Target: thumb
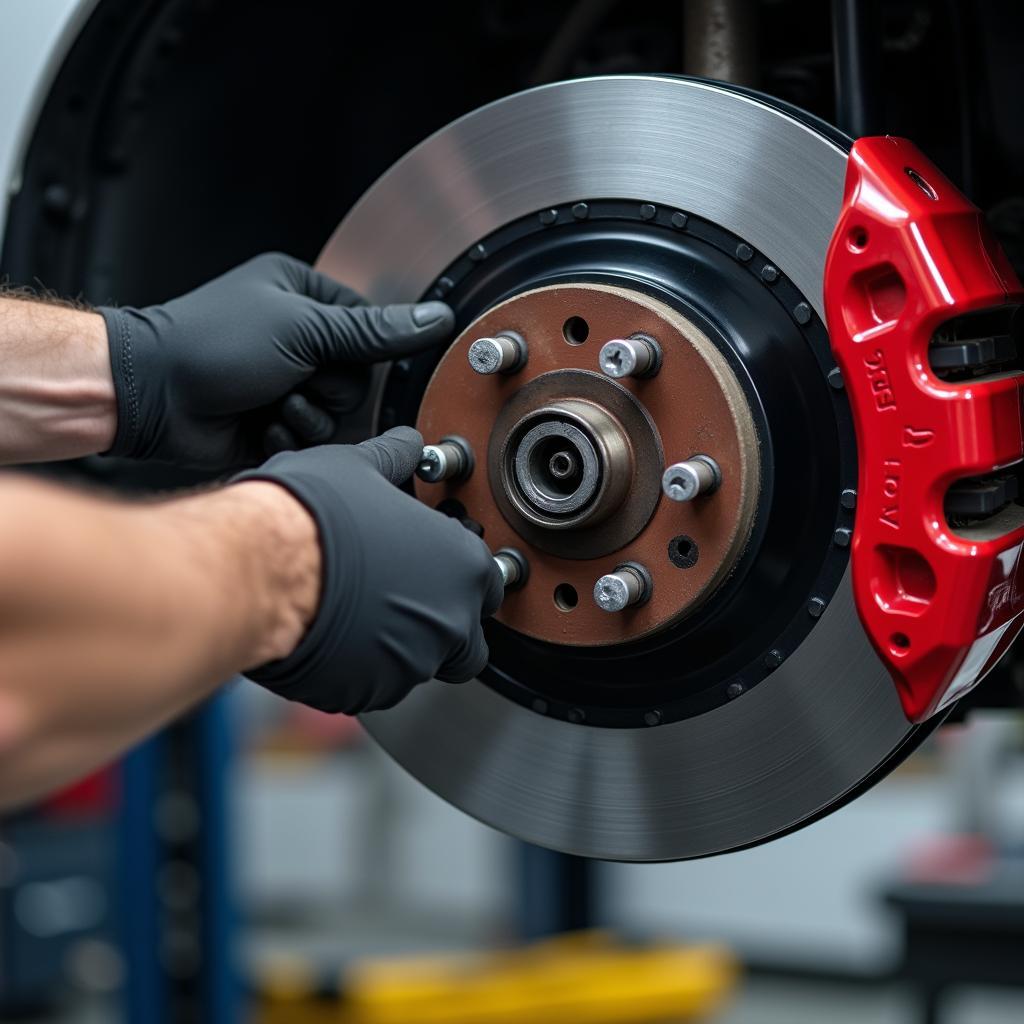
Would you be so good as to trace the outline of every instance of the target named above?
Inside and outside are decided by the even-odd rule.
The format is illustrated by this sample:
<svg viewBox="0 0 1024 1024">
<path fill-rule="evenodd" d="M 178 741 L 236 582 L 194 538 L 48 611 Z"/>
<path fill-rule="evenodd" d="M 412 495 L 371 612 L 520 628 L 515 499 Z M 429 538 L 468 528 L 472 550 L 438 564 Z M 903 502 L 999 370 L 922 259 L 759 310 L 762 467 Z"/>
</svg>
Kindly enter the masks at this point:
<svg viewBox="0 0 1024 1024">
<path fill-rule="evenodd" d="M 437 300 L 413 304 L 400 304 L 384 306 L 319 306 L 329 333 L 322 340 L 322 355 L 325 362 L 375 363 L 419 352 L 447 339 L 455 328 L 455 315 L 447 305 Z"/>
<path fill-rule="evenodd" d="M 395 485 L 405 482 L 414 472 L 420 460 L 424 444 L 422 435 L 412 427 L 400 426 L 391 429 L 384 434 L 356 445 L 355 450 L 383 476 Z"/>
</svg>

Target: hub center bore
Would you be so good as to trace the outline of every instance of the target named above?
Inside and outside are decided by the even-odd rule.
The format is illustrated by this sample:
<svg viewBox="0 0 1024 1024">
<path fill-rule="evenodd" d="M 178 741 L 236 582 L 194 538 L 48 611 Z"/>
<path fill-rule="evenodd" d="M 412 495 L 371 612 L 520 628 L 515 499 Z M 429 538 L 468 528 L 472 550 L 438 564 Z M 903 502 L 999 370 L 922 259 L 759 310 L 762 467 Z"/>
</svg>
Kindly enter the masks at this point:
<svg viewBox="0 0 1024 1024">
<path fill-rule="evenodd" d="M 579 467 L 577 459 L 568 450 L 561 450 L 554 453 L 549 461 L 548 468 L 551 477 L 556 480 L 563 481 L 579 473 Z"/>
<path fill-rule="evenodd" d="M 415 482 L 417 496 L 431 505 L 453 510 L 480 525 L 489 548 L 517 547 L 530 563 L 527 583 L 508 594 L 496 617 L 515 631 L 559 645 L 601 646 L 626 642 L 665 628 L 701 604 L 729 573 L 747 544 L 758 499 L 760 464 L 756 432 L 746 397 L 723 354 L 695 324 L 664 303 L 632 290 L 609 285 L 560 284 L 528 291 L 491 308 L 470 325 L 443 356 L 424 394 L 417 425 L 429 443 L 450 434 L 462 437 L 475 453 L 475 469 L 468 478 Z M 703 454 L 720 467 L 721 482 L 715 489 L 686 502 L 670 501 L 661 494 L 665 466 Z M 652 339 L 662 355 L 655 376 L 618 376 L 605 370 L 599 355 L 608 343 L 638 338 Z M 475 340 L 512 335 L 524 339 L 526 361 L 492 374 L 475 369 L 467 353 Z M 595 596 L 597 582 L 632 564 L 645 573 L 643 595 L 612 613 Z"/>
<path fill-rule="evenodd" d="M 523 417 L 513 430 L 503 451 L 502 482 L 507 497 L 530 522 L 552 529 L 568 529 L 596 523 L 606 518 L 621 505 L 633 470 L 630 448 L 621 426 L 607 411 L 591 403 L 569 399 L 542 408 Z"/>
</svg>

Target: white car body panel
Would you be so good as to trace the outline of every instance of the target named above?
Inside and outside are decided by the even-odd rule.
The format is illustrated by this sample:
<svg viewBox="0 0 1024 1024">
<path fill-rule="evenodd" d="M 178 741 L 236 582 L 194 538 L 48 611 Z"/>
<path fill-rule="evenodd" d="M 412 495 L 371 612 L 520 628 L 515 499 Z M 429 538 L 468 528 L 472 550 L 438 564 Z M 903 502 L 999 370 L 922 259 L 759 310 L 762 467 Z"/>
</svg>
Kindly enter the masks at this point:
<svg viewBox="0 0 1024 1024">
<path fill-rule="evenodd" d="M 23 163 L 38 117 L 54 79 L 71 45 L 99 0 L 0 0 L 0 184 L 4 190 L 0 202 L 0 244 L 2 244 L 10 199 L 21 187 Z"/>
</svg>

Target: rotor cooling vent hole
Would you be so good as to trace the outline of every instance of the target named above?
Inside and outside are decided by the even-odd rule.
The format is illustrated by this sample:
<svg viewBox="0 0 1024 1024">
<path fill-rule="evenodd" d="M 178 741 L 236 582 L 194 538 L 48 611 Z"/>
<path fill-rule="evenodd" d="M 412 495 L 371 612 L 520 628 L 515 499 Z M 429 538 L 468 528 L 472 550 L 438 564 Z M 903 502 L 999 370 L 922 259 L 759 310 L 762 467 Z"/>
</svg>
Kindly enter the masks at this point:
<svg viewBox="0 0 1024 1024">
<path fill-rule="evenodd" d="M 579 602 L 579 596 L 577 591 L 571 584 L 563 583 L 556 587 L 553 595 L 555 604 L 558 609 L 564 612 L 570 612 L 576 608 Z"/>
<path fill-rule="evenodd" d="M 678 535 L 669 542 L 668 549 L 668 555 L 671 562 L 679 568 L 684 569 L 690 568 L 697 564 L 699 553 L 697 542 L 687 535 Z"/>
<path fill-rule="evenodd" d="M 563 335 L 566 341 L 571 345 L 582 345 L 587 339 L 589 335 L 589 325 L 584 318 L 577 316 L 572 316 L 566 320 L 563 326 Z"/>
<path fill-rule="evenodd" d="M 848 237 L 848 245 L 851 250 L 855 252 L 861 252 L 868 246 L 869 236 L 867 230 L 859 225 L 850 230 Z"/>
<path fill-rule="evenodd" d="M 904 654 L 909 650 L 911 643 L 909 638 L 906 634 L 900 633 L 895 633 L 891 635 L 890 640 L 894 654 Z"/>
</svg>

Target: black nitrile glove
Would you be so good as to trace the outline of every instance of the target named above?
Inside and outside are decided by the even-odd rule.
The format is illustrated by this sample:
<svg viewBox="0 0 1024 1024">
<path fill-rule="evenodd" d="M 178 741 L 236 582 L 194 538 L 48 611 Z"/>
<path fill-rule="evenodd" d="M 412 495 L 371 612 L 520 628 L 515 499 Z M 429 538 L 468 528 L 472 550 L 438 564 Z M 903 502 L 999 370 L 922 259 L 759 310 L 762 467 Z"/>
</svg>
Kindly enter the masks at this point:
<svg viewBox="0 0 1024 1024">
<path fill-rule="evenodd" d="M 465 682 L 481 672 L 489 657 L 480 619 L 496 611 L 504 595 L 501 576 L 485 543 L 455 520 L 424 505 L 395 486 L 410 477 L 422 453 L 423 437 L 411 427 L 400 427 L 356 446 L 326 446 L 276 455 L 263 466 L 236 476 L 235 480 L 269 480 L 284 486 L 309 510 L 317 523 L 322 553 L 322 582 L 319 609 L 305 637 L 288 657 L 245 673 L 248 677 L 287 698 L 326 711 L 352 714 L 394 706 L 416 685 L 434 677 L 449 682 Z"/>
<path fill-rule="evenodd" d="M 289 256 L 273 253 L 259 256 L 186 295 L 159 306 L 143 308 L 100 308 L 107 325 L 118 412 L 117 433 L 108 454 L 167 462 L 194 468 L 221 470 L 254 465 L 273 452 L 329 441 L 335 434 L 335 417 L 355 410 L 364 400 L 371 364 L 419 351 L 447 338 L 454 326 L 452 310 L 440 302 L 370 308 L 351 290 Z"/>
</svg>

